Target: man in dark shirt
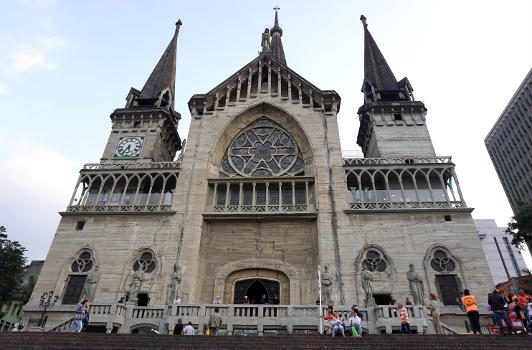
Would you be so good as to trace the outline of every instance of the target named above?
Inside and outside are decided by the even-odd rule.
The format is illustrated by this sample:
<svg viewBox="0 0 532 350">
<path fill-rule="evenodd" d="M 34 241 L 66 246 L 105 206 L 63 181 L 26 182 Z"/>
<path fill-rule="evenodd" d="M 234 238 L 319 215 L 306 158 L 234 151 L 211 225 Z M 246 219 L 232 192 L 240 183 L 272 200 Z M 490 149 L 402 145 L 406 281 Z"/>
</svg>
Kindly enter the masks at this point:
<svg viewBox="0 0 532 350">
<path fill-rule="evenodd" d="M 508 333 L 511 334 L 513 329 L 509 321 L 504 308 L 505 302 L 498 289 L 495 289 L 492 294 L 488 298 L 488 302 L 493 312 L 500 330 L 501 330 L 501 334 L 506 335 L 504 327 L 502 323 L 502 318 L 504 321 L 508 328 Z"/>
</svg>

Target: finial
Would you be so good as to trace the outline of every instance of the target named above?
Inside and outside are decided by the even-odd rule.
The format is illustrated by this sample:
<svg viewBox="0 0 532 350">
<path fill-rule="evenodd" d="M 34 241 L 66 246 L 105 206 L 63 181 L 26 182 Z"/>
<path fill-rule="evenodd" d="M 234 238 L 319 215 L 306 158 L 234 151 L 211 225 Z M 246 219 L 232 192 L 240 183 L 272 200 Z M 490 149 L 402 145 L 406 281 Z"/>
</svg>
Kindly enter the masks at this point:
<svg viewBox="0 0 532 350">
<path fill-rule="evenodd" d="M 361 15 L 360 19 L 365 27 L 367 27 L 366 17 L 363 15 Z"/>
<path fill-rule="evenodd" d="M 180 25 L 181 27 L 182 23 L 181 19 L 177 19 L 179 20 L 175 23 L 176 27 L 176 31 L 179 31 L 180 29 Z"/>
</svg>

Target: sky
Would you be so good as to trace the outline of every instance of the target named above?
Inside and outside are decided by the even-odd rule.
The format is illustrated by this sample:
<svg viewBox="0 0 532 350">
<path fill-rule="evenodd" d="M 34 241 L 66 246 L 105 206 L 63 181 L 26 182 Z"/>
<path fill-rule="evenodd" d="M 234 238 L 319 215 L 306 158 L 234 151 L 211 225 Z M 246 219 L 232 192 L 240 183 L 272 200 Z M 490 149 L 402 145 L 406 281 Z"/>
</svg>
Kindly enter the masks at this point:
<svg viewBox="0 0 532 350">
<path fill-rule="evenodd" d="M 288 66 L 322 90 L 334 89 L 341 95 L 342 103 L 338 117 L 342 150 L 357 150 L 358 118 L 356 112 L 364 100 L 360 90 L 363 78 L 363 30 L 359 17 L 365 14 L 371 32 L 398 80 L 408 75 L 417 100 L 423 101 L 428 109 L 427 124 L 438 156 L 452 156 L 466 203 L 474 208 L 473 217 L 477 219 L 496 219 L 498 226 L 505 226 L 513 214 L 484 145 L 484 139 L 532 66 L 532 1 L 335 1 L 293 0 L 223 1 L 112 1 L 8 0 L 0 2 L 0 160 L 0 225 L 7 226 L 9 238 L 18 240 L 26 247 L 28 260 L 45 258 L 60 219 L 58 212 L 66 209 L 82 164 L 98 162 L 112 128 L 109 116 L 114 109 L 123 107 L 130 87 L 141 88 L 173 35 L 177 18 L 183 21 L 178 41 L 175 109 L 183 115 L 178 129 L 182 139 L 187 137 L 190 118 L 187 102 L 194 93 L 206 93 L 257 56 L 264 28 L 273 26 L 273 6 L 280 6 L 279 18 Z"/>
</svg>

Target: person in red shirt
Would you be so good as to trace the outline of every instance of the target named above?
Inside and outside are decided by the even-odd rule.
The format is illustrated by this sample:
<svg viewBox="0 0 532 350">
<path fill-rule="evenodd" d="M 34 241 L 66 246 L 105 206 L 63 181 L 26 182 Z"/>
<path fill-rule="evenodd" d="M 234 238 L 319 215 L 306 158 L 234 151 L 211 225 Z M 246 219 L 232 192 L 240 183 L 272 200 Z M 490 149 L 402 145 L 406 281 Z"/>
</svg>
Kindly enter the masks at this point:
<svg viewBox="0 0 532 350">
<path fill-rule="evenodd" d="M 524 288 L 523 290 L 522 288 L 518 290 L 517 302 L 519 306 L 518 316 L 522 321 L 528 333 L 532 332 L 529 326 L 528 321 L 529 316 L 528 305 L 528 299 L 532 297 L 531 296 L 524 293 Z"/>
<path fill-rule="evenodd" d="M 480 326 L 479 317 L 479 313 L 477 304 L 474 296 L 470 295 L 470 291 L 466 288 L 464 291 L 464 297 L 460 298 L 462 302 L 465 307 L 467 315 L 470 321 L 472 329 L 474 334 L 482 334 Z"/>
<path fill-rule="evenodd" d="M 332 306 L 328 306 L 327 311 L 327 316 L 319 316 L 322 318 L 327 321 L 328 321 L 329 327 L 331 331 L 332 332 L 335 321 L 336 323 L 337 318 L 337 314 L 333 311 L 333 307 Z"/>
</svg>

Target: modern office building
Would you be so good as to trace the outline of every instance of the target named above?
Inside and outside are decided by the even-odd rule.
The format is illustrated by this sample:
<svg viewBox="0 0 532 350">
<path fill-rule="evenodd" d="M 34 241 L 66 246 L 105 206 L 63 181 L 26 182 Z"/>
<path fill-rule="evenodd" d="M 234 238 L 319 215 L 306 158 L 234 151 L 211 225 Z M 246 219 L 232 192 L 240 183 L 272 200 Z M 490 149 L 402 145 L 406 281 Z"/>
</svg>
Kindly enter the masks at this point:
<svg viewBox="0 0 532 350">
<path fill-rule="evenodd" d="M 523 275 L 523 270 L 527 267 L 522 255 L 522 251 L 511 245 L 511 237 L 505 233 L 506 227 L 498 227 L 494 219 L 476 219 L 475 223 L 486 259 L 495 285 L 509 280 L 513 277 L 518 277 Z"/>
<path fill-rule="evenodd" d="M 519 87 L 495 124 L 485 139 L 487 149 L 511 206 L 514 211 L 518 202 L 532 203 L 532 68 Z"/>
</svg>

